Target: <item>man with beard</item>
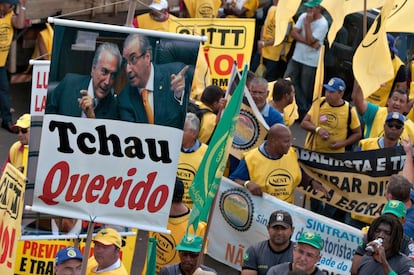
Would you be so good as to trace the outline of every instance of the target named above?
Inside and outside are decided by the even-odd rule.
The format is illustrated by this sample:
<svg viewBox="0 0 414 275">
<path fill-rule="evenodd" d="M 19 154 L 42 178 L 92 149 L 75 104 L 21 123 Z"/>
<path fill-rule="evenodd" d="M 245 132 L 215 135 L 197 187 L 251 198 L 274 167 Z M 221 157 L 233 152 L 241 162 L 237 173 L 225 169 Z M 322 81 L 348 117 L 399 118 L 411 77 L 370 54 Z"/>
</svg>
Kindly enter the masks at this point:
<svg viewBox="0 0 414 275">
<path fill-rule="evenodd" d="M 265 275 L 270 267 L 286 262 L 291 262 L 293 259 L 293 249 L 294 245 L 291 240 L 294 229 L 291 216 L 287 211 L 278 210 L 273 212 L 270 216 L 267 228 L 269 236 L 268 240 L 261 241 L 249 247 L 245 253 L 243 262 L 241 275 Z"/>
</svg>

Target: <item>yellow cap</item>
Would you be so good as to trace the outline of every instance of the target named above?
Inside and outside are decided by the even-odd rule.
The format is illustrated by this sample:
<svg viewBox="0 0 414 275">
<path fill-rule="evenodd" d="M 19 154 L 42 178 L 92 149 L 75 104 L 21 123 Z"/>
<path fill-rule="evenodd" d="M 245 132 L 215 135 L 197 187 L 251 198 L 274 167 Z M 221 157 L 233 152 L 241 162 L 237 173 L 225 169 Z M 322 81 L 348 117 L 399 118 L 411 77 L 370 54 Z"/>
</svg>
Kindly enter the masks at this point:
<svg viewBox="0 0 414 275">
<path fill-rule="evenodd" d="M 17 127 L 22 128 L 29 128 L 30 126 L 30 121 L 31 117 L 30 114 L 23 114 L 17 121 L 15 125 L 13 125 L 13 128 Z"/>
<path fill-rule="evenodd" d="M 98 242 L 104 245 L 114 245 L 121 249 L 122 245 L 122 239 L 120 235 L 115 229 L 109 228 L 103 228 L 97 233 L 93 240 L 94 242 Z"/>
</svg>

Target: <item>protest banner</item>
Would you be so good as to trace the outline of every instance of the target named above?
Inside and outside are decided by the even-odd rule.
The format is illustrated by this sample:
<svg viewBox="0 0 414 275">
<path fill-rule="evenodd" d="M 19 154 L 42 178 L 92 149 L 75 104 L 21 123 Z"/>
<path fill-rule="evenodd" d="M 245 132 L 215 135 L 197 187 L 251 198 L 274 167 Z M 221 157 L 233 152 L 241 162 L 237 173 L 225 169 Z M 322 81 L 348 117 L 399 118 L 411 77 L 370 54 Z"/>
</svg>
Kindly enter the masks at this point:
<svg viewBox="0 0 414 275">
<path fill-rule="evenodd" d="M 12 275 L 14 270 L 17 247 L 17 242 L 20 235 L 20 227 L 23 209 L 23 200 L 25 192 L 25 177 L 19 170 L 9 163 L 8 162 L 0 180 L 0 238 L 1 242 L 0 253 L 0 274 L 7 275 Z"/>
<path fill-rule="evenodd" d="M 332 198 L 327 199 L 321 192 L 316 193 L 311 187 L 304 189 L 300 187 L 297 190 L 343 210 L 347 212 L 352 212 L 359 215 L 374 217 L 379 216 L 386 202 L 385 194 L 389 176 L 397 173 L 402 170 L 406 158 L 403 148 L 399 147 L 365 151 L 330 154 L 320 153 L 296 147 L 299 162 L 301 166 L 308 175 L 322 183 Z"/>
<path fill-rule="evenodd" d="M 50 240 L 44 240 L 39 239 L 35 240 L 18 240 L 17 247 L 14 275 L 39 275 L 54 274 L 54 266 L 56 253 L 61 249 L 68 246 L 75 246 L 74 240 L 66 239 L 58 240 L 54 239 Z M 122 245 L 120 257 L 127 270 L 130 270 L 131 266 L 135 242 L 135 236 L 130 235 L 122 237 Z M 79 243 L 79 248 L 84 256 L 85 261 L 88 257 L 84 253 L 85 251 L 86 239 L 82 239 L 76 241 Z M 89 256 L 93 256 L 93 246 L 90 251 Z"/>
<path fill-rule="evenodd" d="M 33 202 L 33 210 L 58 216 L 63 216 L 104 223 L 156 231 L 165 231 L 172 195 L 171 178 L 175 178 L 177 164 L 180 147 L 181 131 L 171 127 L 164 127 L 156 125 L 136 124 L 121 121 L 96 119 L 90 120 L 79 118 L 56 115 L 44 115 L 39 160 L 36 182 L 41 183 L 35 186 Z"/>
<path fill-rule="evenodd" d="M 208 40 L 203 45 L 204 54 L 210 67 L 211 77 L 211 84 L 223 87 L 227 87 L 229 83 L 229 79 L 234 61 L 236 61 L 239 70 L 242 70 L 244 64 L 250 61 L 254 41 L 250 38 L 254 37 L 255 27 L 255 23 L 254 19 L 214 18 L 179 18 L 173 22 L 170 22 L 170 32 L 183 34 L 206 35 Z"/>
<path fill-rule="evenodd" d="M 48 81 L 50 65 L 50 61 L 46 60 L 30 60 L 30 64 L 33 65 L 32 78 L 32 84 L 30 112 L 31 115 L 43 115 L 46 105 L 46 98 L 48 86 Z"/>
<path fill-rule="evenodd" d="M 180 148 L 181 144 L 182 129 L 172 127 L 142 123 L 134 123 L 103 118 L 87 119 L 75 115 L 50 114 L 46 112 L 43 123 L 36 176 L 32 210 L 52 215 L 61 216 L 109 224 L 113 224 L 165 233 Z M 180 43 L 197 54 L 202 37 L 157 32 L 133 28 L 59 19 L 52 19 L 55 26 L 54 44 L 47 87 L 49 96 L 59 85 L 66 76 L 75 74 L 85 76 L 91 75 L 91 70 L 98 70 L 92 62 L 96 50 L 102 43 L 110 42 L 118 46 L 122 53 L 124 39 L 131 33 L 138 33 L 148 37 L 151 47 L 148 51 L 154 53 L 154 60 L 150 58 L 156 69 L 169 62 L 162 47 L 167 43 Z M 127 83 L 125 66 L 114 76 L 113 92 L 119 95 Z M 192 75 L 185 75 L 186 87 L 180 102 L 184 115 L 191 85 Z M 74 106 L 72 110 L 77 109 L 79 95 L 66 99 L 66 104 Z M 190 66 L 194 66 L 195 60 L 173 60 L 181 61 Z M 154 83 L 155 90 L 162 90 L 165 85 Z M 183 124 L 185 115 L 182 121 L 178 121 L 176 125 Z M 174 48 L 177 52 L 184 49 Z M 160 51 L 165 54 L 160 58 Z"/>
<path fill-rule="evenodd" d="M 349 274 L 353 255 L 362 237 L 362 231 L 349 226 L 319 215 L 300 207 L 290 204 L 264 193 L 262 197 L 254 196 L 246 189 L 228 179 L 223 177 L 218 191 L 217 202 L 214 207 L 211 223 L 221 230 L 210 230 L 208 236 L 209 242 L 207 254 L 217 260 L 236 269 L 241 270 L 244 252 L 250 246 L 269 237 L 266 226 L 271 213 L 276 210 L 283 210 L 289 212 L 292 216 L 295 230 L 292 236 L 292 241 L 296 241 L 302 232 L 307 231 L 319 233 L 325 242 L 321 253 L 322 257 L 317 267 L 331 274 Z"/>
</svg>

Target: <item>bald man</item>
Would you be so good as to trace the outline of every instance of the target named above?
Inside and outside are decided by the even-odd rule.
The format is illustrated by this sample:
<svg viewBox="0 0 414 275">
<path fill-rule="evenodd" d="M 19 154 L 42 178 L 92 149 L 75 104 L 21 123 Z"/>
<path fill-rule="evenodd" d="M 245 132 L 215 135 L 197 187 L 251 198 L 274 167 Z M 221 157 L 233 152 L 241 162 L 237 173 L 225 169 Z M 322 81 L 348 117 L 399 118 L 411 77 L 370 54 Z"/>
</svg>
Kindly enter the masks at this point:
<svg viewBox="0 0 414 275">
<path fill-rule="evenodd" d="M 230 179 L 243 186 L 250 191 L 253 195 L 262 196 L 263 192 L 267 193 L 280 199 L 290 203 L 294 203 L 294 190 L 302 181 L 302 174 L 298 161 L 297 155 L 294 148 L 291 147 L 291 132 L 289 128 L 281 124 L 275 124 L 269 129 L 268 138 L 265 142 L 258 147 L 244 154 L 236 170 L 230 175 Z M 305 174 L 303 174 L 306 178 L 303 182 L 308 184 L 311 183 L 316 189 L 320 189 L 320 184 L 314 180 L 312 180 Z"/>
</svg>

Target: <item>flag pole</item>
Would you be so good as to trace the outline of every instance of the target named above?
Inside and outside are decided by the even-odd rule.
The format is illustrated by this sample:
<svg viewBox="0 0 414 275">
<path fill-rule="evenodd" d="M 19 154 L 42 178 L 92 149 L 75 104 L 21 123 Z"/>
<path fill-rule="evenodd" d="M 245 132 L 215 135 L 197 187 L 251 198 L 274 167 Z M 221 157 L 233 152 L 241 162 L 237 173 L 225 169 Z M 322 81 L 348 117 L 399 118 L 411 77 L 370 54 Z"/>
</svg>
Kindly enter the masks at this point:
<svg viewBox="0 0 414 275">
<path fill-rule="evenodd" d="M 131 27 L 132 25 L 132 21 L 135 13 L 136 5 L 136 0 L 130 0 L 129 3 L 129 5 L 127 17 L 126 21 L 125 26 L 127 26 Z"/>
<path fill-rule="evenodd" d="M 364 38 L 367 32 L 367 0 L 364 0 L 364 4 L 363 17 L 363 38 Z"/>
</svg>

